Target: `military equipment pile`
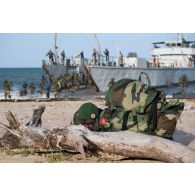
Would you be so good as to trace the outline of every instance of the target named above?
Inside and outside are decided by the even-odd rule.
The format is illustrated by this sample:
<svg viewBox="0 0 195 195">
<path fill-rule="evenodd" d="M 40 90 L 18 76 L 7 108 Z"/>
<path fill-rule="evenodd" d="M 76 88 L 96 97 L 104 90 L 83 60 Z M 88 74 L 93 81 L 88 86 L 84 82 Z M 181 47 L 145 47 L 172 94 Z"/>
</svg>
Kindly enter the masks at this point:
<svg viewBox="0 0 195 195">
<path fill-rule="evenodd" d="M 152 135 L 156 135 L 165 138 L 172 139 L 173 135 L 175 131 L 177 121 L 182 112 L 184 108 L 184 103 L 177 100 L 171 101 L 166 101 L 165 93 L 154 88 L 150 86 L 150 81 L 147 85 L 141 82 L 141 76 L 139 80 L 123 79 L 118 81 L 111 86 L 108 91 L 106 97 L 106 108 L 100 112 L 99 116 L 96 116 L 94 124 L 97 124 L 97 120 L 99 125 L 98 131 L 114 131 L 129 130 L 148 134 Z M 93 113 L 85 106 L 81 106 L 76 115 L 74 115 L 74 124 L 84 124 L 82 117 L 82 123 L 78 117 L 79 113 L 87 112 L 90 117 Z M 93 129 L 97 131 L 97 128 Z"/>
</svg>

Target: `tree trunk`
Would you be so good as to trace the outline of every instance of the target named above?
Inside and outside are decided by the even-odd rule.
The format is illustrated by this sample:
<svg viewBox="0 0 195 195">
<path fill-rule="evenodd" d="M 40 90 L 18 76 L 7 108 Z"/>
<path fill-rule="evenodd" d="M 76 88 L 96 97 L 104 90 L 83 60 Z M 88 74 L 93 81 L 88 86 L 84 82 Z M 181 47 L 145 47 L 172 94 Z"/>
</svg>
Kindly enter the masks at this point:
<svg viewBox="0 0 195 195">
<path fill-rule="evenodd" d="M 42 115 L 45 109 L 45 107 L 46 106 L 42 105 L 34 109 L 33 110 L 33 115 L 31 119 L 26 125 L 26 126 L 30 126 L 41 127 L 42 125 Z"/>
<path fill-rule="evenodd" d="M 195 152 L 187 147 L 175 142 L 164 139 L 159 137 L 142 134 L 137 133 L 129 131 L 111 132 L 93 132 L 82 126 L 72 126 L 74 125 L 66 126 L 59 126 L 49 130 L 27 126 L 22 125 L 14 116 L 11 112 L 5 113 L 10 126 L 1 123 L 1 126 L 8 131 L 0 140 L 1 147 L 20 148 L 28 147 L 33 148 L 38 151 L 65 151 L 76 152 L 81 153 L 84 158 L 89 151 L 92 154 L 108 154 L 110 158 L 115 159 L 116 156 L 122 158 L 130 158 L 149 159 L 153 159 L 165 162 L 195 162 Z M 41 114 L 38 116 L 41 117 Z"/>
</svg>

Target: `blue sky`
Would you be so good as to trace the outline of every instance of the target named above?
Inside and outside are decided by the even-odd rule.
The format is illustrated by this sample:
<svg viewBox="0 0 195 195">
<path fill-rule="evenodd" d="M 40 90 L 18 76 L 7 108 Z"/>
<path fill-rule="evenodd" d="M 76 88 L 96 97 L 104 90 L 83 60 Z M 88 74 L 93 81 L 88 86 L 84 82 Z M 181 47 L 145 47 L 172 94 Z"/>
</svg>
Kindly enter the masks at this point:
<svg viewBox="0 0 195 195">
<path fill-rule="evenodd" d="M 34 33 L 24 33 L 26 34 L 18 33 L 8 33 L 6 34 L 0 34 L 0 67 L 41 67 L 42 59 L 44 59 L 46 54 L 52 47 L 53 38 L 53 34 L 49 33 L 44 33 L 40 34 Z M 116 56 L 118 50 L 121 50 L 126 57 L 128 52 L 137 52 L 139 57 L 150 58 L 152 46 L 151 42 L 170 40 L 174 40 L 177 38 L 177 34 L 169 33 L 157 33 L 153 34 L 149 33 L 126 33 L 122 34 L 114 33 L 102 33 L 97 35 L 99 41 L 102 49 L 109 48 L 111 56 Z M 58 49 L 60 52 L 63 48 L 65 50 L 66 56 L 71 56 L 76 55 L 83 50 L 86 57 L 91 57 L 92 49 L 96 47 L 94 39 L 92 33 L 66 33 L 62 34 L 58 33 L 57 40 Z M 195 34 L 189 33 L 191 34 L 185 34 L 185 38 L 189 40 L 195 40 Z"/>
</svg>

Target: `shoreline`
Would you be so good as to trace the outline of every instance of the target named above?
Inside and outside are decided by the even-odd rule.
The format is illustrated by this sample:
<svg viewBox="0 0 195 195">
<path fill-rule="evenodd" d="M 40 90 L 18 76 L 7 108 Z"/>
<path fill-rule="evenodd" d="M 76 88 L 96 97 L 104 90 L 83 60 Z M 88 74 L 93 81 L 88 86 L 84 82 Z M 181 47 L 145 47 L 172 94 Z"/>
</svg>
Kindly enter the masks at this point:
<svg viewBox="0 0 195 195">
<path fill-rule="evenodd" d="M 50 102 L 67 101 L 77 101 L 94 100 L 100 100 L 104 101 L 105 99 L 105 95 L 90 95 L 82 96 L 82 94 L 79 98 L 78 95 L 72 96 L 70 96 L 62 98 L 25 98 L 27 99 L 22 98 L 16 99 L 18 98 L 10 99 L 0 99 L 0 102 Z M 180 101 L 193 101 L 191 102 L 195 101 L 195 98 L 169 98 L 169 97 L 165 99 L 169 100 L 173 100 L 178 99 Z"/>
<path fill-rule="evenodd" d="M 0 99 L 0 102 L 52 102 L 67 101 L 78 101 L 93 100 L 104 100 L 105 98 L 106 97 L 99 96 L 91 97 L 86 96 L 82 97 L 75 97 L 59 98 L 44 98 L 28 99 L 12 99 L 10 100 Z"/>
</svg>

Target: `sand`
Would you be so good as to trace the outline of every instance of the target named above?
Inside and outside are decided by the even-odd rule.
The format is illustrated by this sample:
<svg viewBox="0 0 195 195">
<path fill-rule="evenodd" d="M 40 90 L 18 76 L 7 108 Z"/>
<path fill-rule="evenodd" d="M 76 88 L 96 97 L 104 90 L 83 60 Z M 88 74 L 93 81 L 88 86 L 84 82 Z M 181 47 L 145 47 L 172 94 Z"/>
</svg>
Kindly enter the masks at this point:
<svg viewBox="0 0 195 195">
<path fill-rule="evenodd" d="M 45 105 L 46 109 L 44 113 L 42 118 L 43 122 L 43 128 L 51 128 L 58 125 L 68 125 L 71 121 L 74 113 L 81 105 L 88 101 L 64 101 L 42 102 L 31 101 L 27 102 L 0 102 L 0 122 L 7 123 L 3 114 L 5 112 L 9 110 L 13 112 L 18 118 L 21 122 L 25 124 L 29 121 L 32 114 L 32 109 L 39 105 Z M 176 131 L 174 135 L 174 141 L 181 143 L 195 150 L 195 110 L 191 110 L 191 105 L 195 104 L 195 100 L 185 100 L 185 109 L 182 114 L 178 121 Z M 37 155 L 39 154 L 25 156 L 21 154 L 13 155 L 9 155 L 4 152 L 0 152 L 0 162 L 49 162 L 48 158 L 45 157 L 45 155 Z M 59 162 L 111 162 L 104 159 L 100 159 L 93 157 L 86 160 L 81 159 L 80 155 L 74 155 L 70 154 L 66 159 L 59 160 Z M 91 102 L 95 104 L 99 107 L 104 108 L 105 104 L 104 100 L 91 100 Z M 155 161 L 143 160 L 145 161 L 139 160 L 129 160 L 121 162 L 153 162 Z M 0 136 L 2 136 L 4 130 L 0 128 Z"/>
</svg>

